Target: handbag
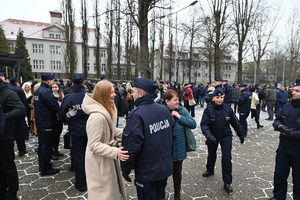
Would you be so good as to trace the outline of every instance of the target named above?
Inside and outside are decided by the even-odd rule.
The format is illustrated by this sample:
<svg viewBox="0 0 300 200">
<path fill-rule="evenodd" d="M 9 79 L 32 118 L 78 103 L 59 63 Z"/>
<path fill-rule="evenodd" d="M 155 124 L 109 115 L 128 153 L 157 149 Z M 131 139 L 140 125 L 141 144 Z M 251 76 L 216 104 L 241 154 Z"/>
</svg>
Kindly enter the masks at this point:
<svg viewBox="0 0 300 200">
<path fill-rule="evenodd" d="M 70 133 L 68 132 L 63 136 L 64 142 L 64 149 L 70 149 L 71 148 Z"/>
<path fill-rule="evenodd" d="M 196 100 L 195 102 L 194 96 L 193 98 L 189 100 L 189 106 L 193 106 L 196 105 Z"/>
<path fill-rule="evenodd" d="M 185 126 L 185 130 L 186 144 L 186 152 L 195 151 L 196 149 L 196 140 L 193 133 L 190 128 L 186 127 Z"/>
</svg>

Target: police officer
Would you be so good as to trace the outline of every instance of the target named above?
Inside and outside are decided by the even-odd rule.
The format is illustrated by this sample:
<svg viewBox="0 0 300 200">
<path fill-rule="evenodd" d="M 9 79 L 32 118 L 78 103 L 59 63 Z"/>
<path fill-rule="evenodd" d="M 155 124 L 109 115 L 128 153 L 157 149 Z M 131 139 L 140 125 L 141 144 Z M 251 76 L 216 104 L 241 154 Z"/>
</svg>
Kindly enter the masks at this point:
<svg viewBox="0 0 300 200">
<path fill-rule="evenodd" d="M 239 119 L 244 131 L 245 137 L 247 136 L 247 129 L 248 131 L 247 124 L 247 117 L 249 116 L 251 109 L 252 94 L 251 93 L 247 87 L 247 85 L 245 84 L 239 84 L 239 88 L 241 92 L 241 94 L 238 100 L 238 101 Z"/>
<path fill-rule="evenodd" d="M 86 124 L 88 117 L 82 110 L 82 102 L 85 95 L 86 91 L 83 85 L 84 81 L 83 77 L 79 74 L 75 74 L 72 80 L 73 92 L 65 97 L 59 109 L 59 119 L 64 122 L 68 122 L 71 139 L 72 147 L 72 153 L 74 157 L 75 165 L 75 186 L 79 191 L 83 192 L 87 190 L 86 178 L 85 169 L 85 153 L 87 142 Z"/>
<path fill-rule="evenodd" d="M 232 97 L 232 94 L 233 90 L 231 86 L 229 85 L 228 84 L 228 80 L 223 80 L 223 84 L 222 82 L 223 85 L 225 97 L 224 98 L 224 104 L 230 105 L 230 101 Z"/>
<path fill-rule="evenodd" d="M 274 196 L 270 200 L 282 200 L 286 199 L 287 189 L 288 185 L 287 181 L 290 172 L 290 168 L 292 168 L 293 192 L 293 199 L 298 200 L 300 199 L 300 125 L 299 121 L 300 105 L 300 79 L 297 79 L 295 85 L 292 90 L 292 100 L 288 103 L 283 106 L 283 108 L 276 113 L 276 118 L 274 121 L 273 126 L 275 130 L 280 132 L 278 149 L 276 151 L 275 167 L 274 178 L 274 187 L 273 192 Z"/>
<path fill-rule="evenodd" d="M 232 158 L 231 154 L 232 146 L 232 132 L 230 126 L 231 125 L 237 133 L 239 137 L 241 144 L 245 143 L 244 142 L 244 132 L 241 126 L 239 121 L 235 115 L 231 107 L 223 103 L 224 101 L 224 93 L 219 90 L 215 90 L 213 94 L 213 104 L 206 108 L 204 111 L 201 122 L 201 129 L 206 138 L 206 144 L 208 148 L 208 154 L 206 168 L 207 170 L 201 175 L 204 177 L 208 177 L 215 174 L 214 173 L 215 164 L 217 156 L 216 152 L 217 152 L 218 145 L 220 142 L 222 154 L 222 176 L 224 183 L 224 188 L 226 192 L 231 193 L 233 190 L 231 186 L 232 180 Z"/>
<path fill-rule="evenodd" d="M 20 157 L 25 155 L 27 153 L 26 149 L 25 138 L 28 138 L 28 131 L 25 119 L 25 115 L 15 121 L 16 124 L 15 129 L 15 136 L 16 142 Z M 16 77 L 12 77 L 9 79 L 10 83 L 10 89 L 18 95 L 26 110 L 28 109 L 28 105 L 26 97 L 24 92 L 23 89 L 16 84 L 17 81 Z"/>
<path fill-rule="evenodd" d="M 24 106 L 17 95 L 8 88 L 8 84 L 4 80 L 4 75 L 0 71 L 0 76 L 3 75 L 0 79 L 0 104 L 4 114 L 5 123 L 4 130 L 3 134 L 0 134 L 0 195 L 0 199 L 11 200 L 17 200 L 17 192 L 19 188 L 19 182 L 17 169 L 14 161 L 15 157 L 14 151 L 15 129 L 15 120 L 21 117 L 26 115 L 26 110 Z"/>
<path fill-rule="evenodd" d="M 133 83 L 132 95 L 134 100 L 135 107 L 128 114 L 126 126 L 123 131 L 123 140 L 124 150 L 128 151 L 129 159 L 121 162 L 123 176 L 127 181 L 131 181 L 128 176 L 133 168 L 135 171 L 135 184 L 137 191 L 138 199 L 143 200 L 161 200 L 163 196 L 164 185 L 166 180 L 173 172 L 172 146 L 174 133 L 175 134 L 173 125 L 174 120 L 167 108 L 160 104 L 154 103 L 153 94 L 158 86 L 148 79 L 142 78 L 134 78 Z"/>
<path fill-rule="evenodd" d="M 51 91 L 51 86 L 53 83 L 53 76 L 50 74 L 41 74 L 42 81 L 40 86 L 34 93 L 34 100 L 35 110 L 34 108 L 36 125 L 38 129 L 38 153 L 39 169 L 42 175 L 47 175 L 59 173 L 60 170 L 52 167 L 51 158 L 53 149 L 54 141 L 54 131 L 55 123 L 57 120 L 57 114 L 59 106 L 54 96 Z"/>
</svg>

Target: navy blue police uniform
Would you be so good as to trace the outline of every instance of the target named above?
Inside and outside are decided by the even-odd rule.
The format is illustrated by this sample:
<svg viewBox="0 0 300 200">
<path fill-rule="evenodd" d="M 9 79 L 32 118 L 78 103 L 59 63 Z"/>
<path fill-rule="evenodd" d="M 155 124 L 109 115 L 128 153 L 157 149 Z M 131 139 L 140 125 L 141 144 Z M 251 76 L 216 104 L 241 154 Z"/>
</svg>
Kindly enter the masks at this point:
<svg viewBox="0 0 300 200">
<path fill-rule="evenodd" d="M 38 129 L 38 153 L 39 169 L 42 175 L 46 175 L 50 172 L 58 171 L 52 168 L 51 158 L 53 149 L 54 141 L 54 130 L 55 124 L 57 120 L 57 114 L 59 105 L 51 91 L 52 87 L 42 81 L 40 87 L 36 90 L 34 94 L 35 116 L 36 125 Z M 42 80 L 52 80 L 54 76 L 47 74 L 42 75 Z"/>
<path fill-rule="evenodd" d="M 16 123 L 15 130 L 15 138 L 17 146 L 19 152 L 19 156 L 23 156 L 26 152 L 26 149 L 25 138 L 28 137 L 28 130 L 26 125 L 25 116 L 23 116 L 21 117 L 14 122 Z M 16 77 L 12 77 L 8 80 L 10 80 L 10 89 L 18 95 L 21 101 L 26 109 L 27 111 L 28 106 L 25 94 L 22 88 L 18 86 L 17 87 L 16 81 L 17 81 Z"/>
<path fill-rule="evenodd" d="M 134 104 L 135 106 L 130 112 L 127 117 L 126 126 L 123 131 L 123 141 L 124 150 L 128 151 L 129 159 L 121 162 L 123 177 L 127 180 L 132 169 L 135 169 L 135 185 L 137 189 L 138 199 L 149 200 L 162 200 L 165 181 L 173 172 L 172 146 L 174 133 L 174 120 L 167 108 L 160 104 L 154 103 L 153 93 L 157 87 L 150 80 L 141 78 L 134 78 L 134 87 L 142 88 L 150 94 L 146 95 L 135 100 Z"/>
<path fill-rule="evenodd" d="M 300 99 L 294 99 L 289 103 L 285 104 L 281 110 L 276 113 L 276 118 L 274 121 L 273 126 L 276 131 L 280 131 L 281 133 L 279 137 L 279 143 L 278 147 L 276 151 L 275 170 L 274 175 L 274 187 L 273 191 L 274 195 L 274 199 L 278 200 L 282 200 L 286 199 L 287 189 L 288 185 L 287 181 L 290 172 L 290 168 L 292 168 L 293 190 L 293 199 L 298 200 L 300 199 L 300 122 Z M 299 80 L 297 87 L 300 86 L 300 79 L 296 79 Z"/>
<path fill-rule="evenodd" d="M 220 142 L 222 154 L 222 177 L 225 184 L 232 184 L 232 158 L 231 154 L 232 146 L 232 139 L 233 135 L 231 130 L 230 125 L 233 127 L 237 134 L 242 144 L 244 141 L 244 132 L 239 121 L 233 111 L 231 107 L 225 104 L 218 105 L 214 103 L 207 107 L 204 111 L 201 122 L 201 129 L 206 138 L 206 144 L 208 148 L 208 154 L 206 167 L 208 175 L 213 175 L 217 156 L 217 151 L 218 145 Z M 223 94 L 216 90 L 212 95 L 216 96 L 216 94 Z M 202 175 L 206 177 L 205 173 Z"/>
<path fill-rule="evenodd" d="M 232 97 L 233 88 L 229 85 L 228 84 L 228 80 L 224 80 L 222 81 L 227 83 L 223 85 L 225 97 L 224 95 L 224 104 L 229 105 L 230 105 L 230 101 Z"/>
<path fill-rule="evenodd" d="M 85 153 L 87 142 L 86 123 L 88 119 L 88 115 L 83 112 L 82 107 L 82 102 L 84 98 L 86 91 L 84 87 L 81 83 L 84 81 L 81 76 L 75 75 L 72 81 L 75 85 L 73 87 L 73 92 L 65 96 L 63 101 L 59 108 L 59 119 L 64 122 L 68 123 L 72 146 L 72 153 L 74 157 L 75 165 L 75 187 L 83 190 L 86 186 L 85 161 Z M 73 116 L 67 115 L 67 113 L 74 109 L 78 112 Z"/>
<path fill-rule="evenodd" d="M 248 88 L 246 88 L 241 91 L 241 94 L 238 100 L 238 101 L 239 119 L 244 131 L 245 137 L 247 136 L 248 127 L 247 122 L 247 117 L 249 116 L 251 109 L 252 94 L 251 93 Z M 240 84 L 239 87 L 247 87 L 247 85 L 245 84 Z"/>
</svg>

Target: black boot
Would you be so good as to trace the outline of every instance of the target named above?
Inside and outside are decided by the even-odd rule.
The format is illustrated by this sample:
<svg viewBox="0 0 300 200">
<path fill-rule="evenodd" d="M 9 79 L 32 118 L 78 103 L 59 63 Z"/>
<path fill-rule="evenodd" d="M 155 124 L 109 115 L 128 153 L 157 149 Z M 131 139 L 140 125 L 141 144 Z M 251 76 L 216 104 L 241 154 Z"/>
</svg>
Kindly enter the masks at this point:
<svg viewBox="0 0 300 200">
<path fill-rule="evenodd" d="M 227 193 L 232 193 L 233 191 L 233 190 L 231 186 L 231 184 L 225 183 L 224 184 L 224 188 Z"/>
<path fill-rule="evenodd" d="M 204 177 L 208 177 L 212 175 L 214 175 L 214 174 L 213 170 L 212 172 L 206 171 L 201 175 Z"/>
<path fill-rule="evenodd" d="M 257 129 L 262 128 L 265 126 L 258 124 L 257 127 Z"/>
</svg>

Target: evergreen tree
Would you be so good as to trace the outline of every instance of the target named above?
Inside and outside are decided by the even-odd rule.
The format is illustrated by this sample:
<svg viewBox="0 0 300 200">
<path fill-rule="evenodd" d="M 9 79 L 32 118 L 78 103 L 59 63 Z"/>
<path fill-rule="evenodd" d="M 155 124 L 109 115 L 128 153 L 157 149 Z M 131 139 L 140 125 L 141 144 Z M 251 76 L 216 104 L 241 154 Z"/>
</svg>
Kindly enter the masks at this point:
<svg viewBox="0 0 300 200">
<path fill-rule="evenodd" d="M 0 53 L 9 53 L 9 44 L 4 34 L 4 31 L 0 25 Z M 0 66 L 0 72 L 5 72 L 5 68 L 7 67 L 3 66 Z"/>
<path fill-rule="evenodd" d="M 24 60 L 25 59 L 20 65 L 20 77 L 24 78 L 23 79 L 23 82 L 34 79 L 33 78 L 32 67 L 30 63 L 30 60 L 27 48 L 26 47 L 26 43 L 25 38 L 23 34 L 23 31 L 20 29 L 17 35 L 16 46 L 15 50 L 15 54 L 21 55 L 24 56 Z"/>
<path fill-rule="evenodd" d="M 4 34 L 4 31 L 0 25 L 0 53 L 9 53 L 9 44 Z"/>
</svg>

